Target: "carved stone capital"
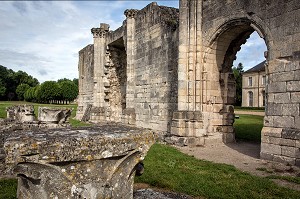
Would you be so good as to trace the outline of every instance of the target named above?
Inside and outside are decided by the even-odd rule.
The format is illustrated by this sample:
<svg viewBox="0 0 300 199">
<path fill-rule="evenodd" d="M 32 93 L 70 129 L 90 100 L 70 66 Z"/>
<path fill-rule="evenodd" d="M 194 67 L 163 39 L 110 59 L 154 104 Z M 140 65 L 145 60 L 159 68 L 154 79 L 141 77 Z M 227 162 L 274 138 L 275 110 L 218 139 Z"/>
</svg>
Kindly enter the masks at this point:
<svg viewBox="0 0 300 199">
<path fill-rule="evenodd" d="M 127 9 L 124 11 L 124 15 L 127 17 L 125 18 L 134 18 L 136 14 L 139 10 L 135 9 Z"/>
<path fill-rule="evenodd" d="M 101 37 L 99 38 L 104 38 L 107 33 L 108 31 L 109 33 L 109 25 L 107 24 L 101 23 L 100 26 L 100 28 L 93 28 L 91 29 L 91 33 L 92 33 L 94 38 Z"/>
</svg>

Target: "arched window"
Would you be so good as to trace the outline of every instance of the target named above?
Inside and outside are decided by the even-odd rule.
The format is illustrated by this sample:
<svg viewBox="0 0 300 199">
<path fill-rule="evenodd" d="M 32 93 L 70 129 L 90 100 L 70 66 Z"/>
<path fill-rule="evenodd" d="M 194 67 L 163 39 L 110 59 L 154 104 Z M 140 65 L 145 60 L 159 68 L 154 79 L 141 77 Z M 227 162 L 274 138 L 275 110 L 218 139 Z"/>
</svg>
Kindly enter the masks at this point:
<svg viewBox="0 0 300 199">
<path fill-rule="evenodd" d="M 253 93 L 254 92 L 250 91 L 248 93 L 249 107 L 253 107 Z"/>
<path fill-rule="evenodd" d="M 266 95 L 265 91 L 262 91 L 263 99 L 263 106 L 265 106 L 265 102 L 266 100 L 265 97 L 266 99 Z"/>
</svg>

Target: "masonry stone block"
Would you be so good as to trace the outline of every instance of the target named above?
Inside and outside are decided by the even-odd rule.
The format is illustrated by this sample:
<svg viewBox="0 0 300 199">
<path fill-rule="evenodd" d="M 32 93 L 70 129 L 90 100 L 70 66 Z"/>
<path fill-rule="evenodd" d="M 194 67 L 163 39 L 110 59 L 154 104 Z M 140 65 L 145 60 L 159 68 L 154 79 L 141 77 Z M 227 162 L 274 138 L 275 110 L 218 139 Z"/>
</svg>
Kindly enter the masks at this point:
<svg viewBox="0 0 300 199">
<path fill-rule="evenodd" d="M 296 141 L 298 140 L 286 139 L 280 139 L 279 145 L 284 146 L 296 147 Z"/>
<path fill-rule="evenodd" d="M 290 91 L 295 92 L 300 91 L 300 81 L 290 81 L 288 82 L 287 83 L 287 91 Z"/>
<path fill-rule="evenodd" d="M 296 155 L 297 151 L 298 151 L 300 150 L 294 147 L 285 146 L 281 146 L 282 150 L 282 153 L 281 153 L 283 156 L 294 157 L 295 159 Z"/>
<path fill-rule="evenodd" d="M 292 127 L 292 129 L 295 125 L 294 121 L 294 117 L 290 116 L 274 116 L 274 118 L 273 123 L 274 127 Z"/>
<path fill-rule="evenodd" d="M 282 134 L 282 138 L 287 139 L 300 140 L 300 130 L 298 129 L 283 129 Z"/>
<path fill-rule="evenodd" d="M 272 161 L 274 157 L 274 155 L 269 153 L 261 152 L 260 153 L 260 157 L 261 159 L 270 160 Z"/>
<path fill-rule="evenodd" d="M 273 82 L 269 84 L 268 83 L 267 88 L 268 92 L 273 93 L 285 93 L 287 89 L 287 85 L 286 82 Z"/>
<path fill-rule="evenodd" d="M 261 152 L 271 154 L 281 155 L 281 147 L 278 145 L 265 143 L 261 143 Z"/>
<path fill-rule="evenodd" d="M 273 161 L 279 162 L 291 165 L 295 165 L 296 158 L 287 157 L 283 156 L 274 155 Z"/>
<path fill-rule="evenodd" d="M 274 95 L 274 101 L 278 103 L 289 103 L 290 101 L 290 93 L 278 93 Z"/>
</svg>

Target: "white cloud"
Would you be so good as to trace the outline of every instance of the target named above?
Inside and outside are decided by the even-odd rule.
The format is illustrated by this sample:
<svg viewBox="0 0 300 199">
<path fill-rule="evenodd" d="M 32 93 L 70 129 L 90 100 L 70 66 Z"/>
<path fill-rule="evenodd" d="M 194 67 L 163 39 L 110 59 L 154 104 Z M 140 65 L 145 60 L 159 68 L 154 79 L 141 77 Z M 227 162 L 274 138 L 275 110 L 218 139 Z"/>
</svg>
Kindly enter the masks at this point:
<svg viewBox="0 0 300 199">
<path fill-rule="evenodd" d="M 241 50 L 238 52 L 236 56 L 237 58 L 233 63 L 234 67 L 238 65 L 238 63 L 242 63 L 244 67 L 244 71 L 245 71 L 260 63 L 265 60 L 264 53 L 267 49 L 266 45 L 263 39 L 261 38 L 260 37 L 257 32 L 253 32 L 249 38 L 246 43 L 241 46 Z"/>
<path fill-rule="evenodd" d="M 130 8 L 141 9 L 151 2 L 151 0 L 146 1 L 1 1 L 0 4 L 0 64 L 16 71 L 22 70 L 35 77 L 41 82 L 48 80 L 55 80 L 66 77 L 72 79 L 78 77 L 78 51 L 94 41 L 89 30 L 94 27 L 99 27 L 100 22 L 106 23 L 110 24 L 111 29 L 113 30 L 121 26 L 124 19 L 124 10 Z M 158 1 L 158 5 L 164 5 L 174 7 L 178 7 L 178 1 Z"/>
</svg>

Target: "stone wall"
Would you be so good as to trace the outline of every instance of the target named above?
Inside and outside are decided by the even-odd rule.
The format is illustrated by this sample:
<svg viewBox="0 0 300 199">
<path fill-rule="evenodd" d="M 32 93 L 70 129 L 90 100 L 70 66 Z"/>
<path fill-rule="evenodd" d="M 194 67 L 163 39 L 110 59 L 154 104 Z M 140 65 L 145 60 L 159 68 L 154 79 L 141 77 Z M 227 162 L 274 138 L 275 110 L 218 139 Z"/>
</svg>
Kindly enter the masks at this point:
<svg viewBox="0 0 300 199">
<path fill-rule="evenodd" d="M 134 106 L 136 113 L 136 125 L 157 130 L 165 131 L 169 130 L 172 117 L 172 113 L 177 107 L 177 68 L 178 46 L 178 32 L 176 28 L 178 21 L 178 9 L 157 6 L 154 2 L 137 13 L 135 20 L 135 40 L 138 45 L 136 45 L 135 54 L 135 73 Z"/>
<path fill-rule="evenodd" d="M 89 104 L 93 104 L 93 94 L 94 84 L 93 80 L 94 74 L 94 46 L 90 44 L 81 50 L 79 52 L 79 61 L 78 65 L 79 75 L 79 89 L 78 106 L 76 115 L 76 119 L 81 120 L 84 116 L 85 112 L 88 111 Z M 85 115 L 89 117 L 89 113 Z"/>
<path fill-rule="evenodd" d="M 108 31 L 109 25 L 101 23 L 100 28 L 91 29 L 94 36 L 94 48 L 97 44 L 97 48 L 94 52 L 92 44 L 80 51 L 79 68 L 80 77 L 79 88 L 79 104 L 76 118 L 81 119 L 88 108 L 88 104 L 92 104 L 89 115 L 92 122 L 98 122 L 102 120 L 133 124 L 137 126 L 150 128 L 155 130 L 170 131 L 173 110 L 177 109 L 177 68 L 178 46 L 178 9 L 160 6 L 155 3 L 151 3 L 146 7 L 141 10 L 125 10 L 126 19 L 123 23 L 123 26 L 114 31 Z M 93 72 L 98 74 L 98 76 L 93 76 Z M 97 59 L 99 61 L 92 62 Z"/>
</svg>

